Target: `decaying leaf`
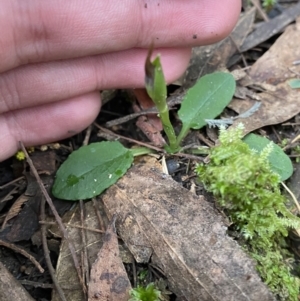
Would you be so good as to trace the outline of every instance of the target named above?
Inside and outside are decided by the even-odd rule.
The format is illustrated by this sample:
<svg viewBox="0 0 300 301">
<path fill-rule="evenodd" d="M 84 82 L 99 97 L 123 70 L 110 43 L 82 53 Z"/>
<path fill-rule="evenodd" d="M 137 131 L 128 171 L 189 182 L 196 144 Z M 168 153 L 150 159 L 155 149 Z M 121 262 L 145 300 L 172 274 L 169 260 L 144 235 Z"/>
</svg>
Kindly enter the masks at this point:
<svg viewBox="0 0 300 301">
<path fill-rule="evenodd" d="M 68 243 L 63 239 L 56 268 L 56 278 L 62 287 L 67 301 L 83 301 L 85 297 L 79 282 L 71 255 L 68 247 Z M 68 231 L 69 238 L 73 241 L 76 251 L 77 256 L 81 259 L 81 251 L 86 247 L 88 258 L 88 263 L 91 265 L 97 257 L 97 254 L 102 245 L 102 233 L 91 231 L 86 231 L 86 246 L 82 242 L 82 230 L 75 227 L 80 225 L 80 213 L 77 206 L 77 209 L 69 212 L 63 219 L 67 224 L 66 228 Z M 86 214 L 85 225 L 91 229 L 99 229 L 99 222 L 91 201 L 85 204 L 85 210 Z M 52 297 L 52 301 L 60 301 L 60 298 L 54 289 Z M 84 271 L 89 271 L 89 267 L 84 266 Z M 101 213 L 101 208 L 99 203 L 99 210 Z M 53 230 L 51 232 L 56 234 Z"/>
<path fill-rule="evenodd" d="M 135 242 L 137 248 L 149 250 L 150 245 L 153 252 L 152 259 L 156 257 L 156 263 L 164 272 L 172 289 L 179 298 L 184 296 L 186 300 L 219 301 L 267 301 L 275 299 L 256 273 L 253 261 L 244 253 L 239 245 L 226 235 L 226 228 L 220 216 L 209 204 L 203 196 L 197 196 L 187 190 L 156 168 L 154 161 L 147 164 L 142 162 L 131 168 L 124 177 L 106 191 L 102 198 L 107 212 L 111 217 L 116 211 L 119 215 L 117 224 L 119 233 L 129 248 L 131 249 L 133 233 L 127 237 L 122 235 L 124 224 L 130 232 L 130 222 L 128 226 L 128 217 L 137 224 L 147 242 L 145 248 L 143 243 Z"/>
<path fill-rule="evenodd" d="M 253 48 L 277 34 L 281 32 L 286 26 L 292 22 L 299 16 L 300 10 L 300 2 L 286 9 L 279 15 L 272 19 L 267 22 L 264 22 L 259 26 L 249 35 L 248 35 L 240 49 L 243 52 Z"/>
<path fill-rule="evenodd" d="M 285 32 L 281 35 L 268 51 L 259 59 L 256 62 L 252 67 L 249 75 L 253 82 L 264 84 L 266 91 L 258 94 L 262 104 L 259 110 L 249 117 L 242 120 L 245 127 L 245 134 L 257 129 L 268 125 L 279 124 L 291 118 L 300 112 L 300 102 L 299 91 L 296 89 L 292 89 L 288 83 L 288 79 L 295 77 L 295 73 L 300 72 L 300 65 L 293 65 L 293 62 L 300 58 L 300 49 L 298 41 L 300 34 L 300 18 L 298 18 L 297 23 L 286 28 Z M 236 99 L 232 101 L 229 107 L 239 113 L 246 111 L 253 105 L 254 101 L 250 99 L 241 101 Z M 240 123 L 238 119 L 235 124 Z"/>
<path fill-rule="evenodd" d="M 104 234 L 96 232 L 100 227 L 96 211 L 97 210 L 106 225 L 107 221 L 101 202 L 97 202 L 97 207 L 96 209 L 91 201 L 84 204 L 85 217 L 83 225 L 89 229 L 85 230 L 86 240 L 86 246 L 83 242 L 82 235 L 82 229 L 77 227 L 81 225 L 79 207 L 76 210 L 70 211 L 63 217 L 63 221 L 68 224 L 66 227 L 68 231 L 69 237 L 75 245 L 77 257 L 81 258 L 81 254 L 84 248 L 86 248 L 88 266 L 83 265 L 83 270 L 89 273 L 90 268 L 95 261 L 98 253 L 103 243 L 103 238 Z M 68 247 L 68 243 L 63 239 L 56 268 L 56 276 L 58 281 L 62 287 L 67 301 L 81 301 L 85 300 L 85 297 L 79 282 L 71 255 Z M 128 255 L 128 251 L 124 249 L 121 244 L 120 252 L 123 261 L 129 263 L 131 259 Z M 52 227 L 48 230 L 55 236 L 60 236 L 60 233 L 57 229 L 57 227 Z M 53 290 L 52 301 L 61 301 L 56 291 Z"/>
<path fill-rule="evenodd" d="M 160 133 L 163 129 L 162 124 L 157 114 L 151 114 L 147 115 L 138 117 L 138 119 L 136 123 L 137 127 L 141 129 L 141 130 L 155 146 L 161 147 L 166 144 L 166 142 Z M 138 105 L 133 105 L 134 112 L 139 112 L 141 109 L 144 110 L 151 108 L 154 104 L 150 97 L 145 89 L 134 89 L 133 92 L 138 102 Z"/>
<path fill-rule="evenodd" d="M 2 227 L 1 225 L 1 230 L 3 230 L 5 228 L 8 221 L 19 214 L 20 211 L 23 204 L 27 202 L 30 197 L 31 196 L 25 195 L 27 194 L 23 194 L 18 197 L 18 198 L 13 204 L 7 213 L 3 222 Z"/>
<path fill-rule="evenodd" d="M 97 256 L 97 259 L 91 268 L 88 296 L 88 301 L 128 301 L 129 297 L 129 290 L 131 289 L 131 285 L 119 254 L 119 249 L 117 236 L 115 232 L 115 218 L 113 218 L 106 231 L 103 245 Z"/>
<path fill-rule="evenodd" d="M 43 197 L 40 191 L 37 183 L 34 177 L 29 174 L 25 174 L 27 181 L 27 187 L 25 192 L 20 196 L 16 202 L 11 208 L 8 213 L 3 227 L 4 231 L 0 231 L 0 239 L 6 240 L 11 242 L 15 242 L 23 240 L 29 240 L 34 233 L 39 227 L 39 210 L 42 197 Z M 52 181 L 51 177 L 45 175 L 41 177 L 45 186 L 51 185 Z"/>
</svg>

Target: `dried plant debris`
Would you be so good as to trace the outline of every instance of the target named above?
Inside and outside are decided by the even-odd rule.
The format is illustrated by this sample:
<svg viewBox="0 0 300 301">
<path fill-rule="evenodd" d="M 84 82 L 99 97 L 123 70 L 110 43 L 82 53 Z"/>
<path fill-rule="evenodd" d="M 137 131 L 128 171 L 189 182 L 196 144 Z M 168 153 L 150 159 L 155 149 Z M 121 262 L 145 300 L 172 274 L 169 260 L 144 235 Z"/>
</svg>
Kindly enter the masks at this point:
<svg viewBox="0 0 300 301">
<path fill-rule="evenodd" d="M 86 219 L 84 219 L 85 225 L 88 229 L 86 230 L 86 244 L 83 243 L 82 234 L 82 229 L 78 228 L 81 226 L 80 218 L 79 207 L 75 210 L 69 212 L 63 219 L 66 224 L 66 228 L 68 232 L 69 237 L 73 242 L 75 246 L 77 256 L 79 256 L 85 247 L 87 251 L 88 266 L 83 266 L 84 271 L 89 271 L 89 266 L 94 262 L 97 257 L 97 254 L 102 245 L 102 238 L 103 234 L 92 230 L 95 229 L 95 230 L 99 229 L 99 221 L 95 212 L 92 202 L 89 202 L 84 205 Z M 56 277 L 63 289 L 67 301 L 80 301 L 84 300 L 85 296 L 80 285 L 68 245 L 67 241 L 63 239 L 56 268 Z M 52 301 L 60 301 L 59 297 L 55 291 L 53 291 Z M 56 237 L 58 234 L 55 229 L 49 229 Z M 102 211 L 99 203 L 99 211 Z"/>
<path fill-rule="evenodd" d="M 299 90 L 291 88 L 288 82 L 291 78 L 295 78 L 296 74 L 300 72 L 300 65 L 293 65 L 293 62 L 300 58 L 300 49 L 298 41 L 300 34 L 300 18 L 298 18 L 297 23 L 287 27 L 285 31 L 272 46 L 251 68 L 249 75 L 252 81 L 252 88 L 258 87 L 259 89 L 264 88 L 261 93 L 257 93 L 261 102 L 261 106 L 258 111 L 248 118 L 244 118 L 242 121 L 245 127 L 244 134 L 268 125 L 279 124 L 291 118 L 300 112 L 300 103 Z M 252 99 L 240 100 L 234 98 L 229 107 L 239 113 L 246 111 L 253 106 L 254 102 Z M 237 120 L 234 124 L 235 126 L 241 121 Z"/>
<path fill-rule="evenodd" d="M 115 230 L 115 222 L 116 216 L 114 216 L 105 233 L 103 245 L 97 256 L 97 259 L 93 265 L 91 270 L 90 277 L 88 297 L 88 301 L 128 301 L 129 297 L 129 292 L 131 288 L 131 285 L 119 254 L 119 249 L 117 236 Z"/>
<path fill-rule="evenodd" d="M 122 229 L 125 225 L 129 232 L 128 217 L 137 223 L 144 238 L 148 240 L 147 244 L 135 242 L 136 246 L 148 251 L 150 246 L 158 264 L 167 277 L 171 288 L 179 298 L 184 296 L 186 300 L 221 301 L 232 300 L 238 301 L 245 300 L 260 301 L 275 300 L 272 295 L 256 273 L 253 261 L 244 253 L 238 244 L 226 235 L 226 228 L 219 214 L 215 212 L 202 196 L 197 196 L 187 190 L 156 168 L 156 162 L 136 164 L 127 174 L 108 190 L 102 197 L 108 214 L 118 213 L 120 217 L 117 224 L 118 230 L 128 247 L 131 248 L 132 243 L 131 239 L 122 236 Z M 133 232 L 131 237 L 135 237 Z"/>
</svg>

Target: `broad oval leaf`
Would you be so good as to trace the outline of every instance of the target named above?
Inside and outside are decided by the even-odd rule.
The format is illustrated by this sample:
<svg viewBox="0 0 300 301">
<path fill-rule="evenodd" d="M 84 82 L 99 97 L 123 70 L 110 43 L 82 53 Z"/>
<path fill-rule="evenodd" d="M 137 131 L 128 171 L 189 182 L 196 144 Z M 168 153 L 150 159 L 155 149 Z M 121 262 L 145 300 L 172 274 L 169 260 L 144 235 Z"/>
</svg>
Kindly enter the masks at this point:
<svg viewBox="0 0 300 301">
<path fill-rule="evenodd" d="M 284 152 L 280 147 L 268 139 L 264 137 L 251 133 L 246 136 L 243 139 L 244 142 L 249 145 L 250 148 L 258 151 L 259 152 L 261 151 L 271 142 L 273 143 L 273 148 L 268 158 L 271 168 L 275 173 L 279 174 L 281 181 L 288 179 L 292 175 L 293 171 L 293 167 L 292 163 L 290 159 Z"/>
<path fill-rule="evenodd" d="M 53 187 L 52 192 L 54 196 L 61 199 L 72 200 L 86 199 L 98 195 L 117 181 L 127 170 L 131 165 L 133 161 L 133 156 L 131 150 L 125 148 L 118 142 L 100 142 L 84 146 L 73 152 L 68 158 L 60 167 L 57 172 L 55 181 Z"/>
<path fill-rule="evenodd" d="M 235 81 L 232 75 L 228 73 L 218 72 L 203 76 L 193 87 L 189 89 L 185 97 L 182 102 L 178 115 L 182 122 L 182 128 L 180 136 L 183 136 L 190 128 L 199 129 L 205 125 L 206 125 L 205 119 L 213 119 L 221 113 L 231 100 L 235 91 Z"/>
</svg>

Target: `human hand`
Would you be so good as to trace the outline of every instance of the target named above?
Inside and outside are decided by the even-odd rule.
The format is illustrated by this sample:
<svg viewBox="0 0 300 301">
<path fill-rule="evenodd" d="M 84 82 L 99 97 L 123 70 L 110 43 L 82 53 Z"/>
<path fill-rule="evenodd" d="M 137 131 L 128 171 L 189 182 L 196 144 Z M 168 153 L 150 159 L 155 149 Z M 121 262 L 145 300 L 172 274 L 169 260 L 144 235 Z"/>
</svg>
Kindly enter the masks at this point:
<svg viewBox="0 0 300 301">
<path fill-rule="evenodd" d="M 115 88 L 135 88 L 144 86 L 144 63 L 149 45 L 154 41 L 156 47 L 161 56 L 166 78 L 169 83 L 179 77 L 184 71 L 188 63 L 192 46 L 214 43 L 229 34 L 236 22 L 240 11 L 240 0 L 126 0 L 104 1 L 98 0 L 48 1 L 30 0 L 24 1 L 13 0 L 0 2 L 1 17 L 0 22 L 1 32 L 0 43 L 0 162 L 16 152 L 19 146 L 17 141 L 23 141 L 24 145 L 31 146 L 59 140 L 77 133 L 89 125 L 98 114 L 101 105 L 99 90 Z"/>
</svg>

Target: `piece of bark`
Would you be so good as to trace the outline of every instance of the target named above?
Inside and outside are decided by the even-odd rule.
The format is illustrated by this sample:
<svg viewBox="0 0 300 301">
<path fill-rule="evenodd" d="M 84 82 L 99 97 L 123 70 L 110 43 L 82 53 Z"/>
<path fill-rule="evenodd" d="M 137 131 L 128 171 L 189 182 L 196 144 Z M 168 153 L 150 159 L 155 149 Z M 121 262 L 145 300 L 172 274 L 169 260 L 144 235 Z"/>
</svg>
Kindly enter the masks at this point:
<svg viewBox="0 0 300 301">
<path fill-rule="evenodd" d="M 131 289 L 131 285 L 119 254 L 119 249 L 117 236 L 115 230 L 115 218 L 113 218 L 106 231 L 103 244 L 97 256 L 97 259 L 94 263 L 91 270 L 88 294 L 88 301 L 128 301 L 129 297 L 129 290 Z"/>
<path fill-rule="evenodd" d="M 173 290 L 179 298 L 184 296 L 188 300 L 215 301 L 219 300 L 226 301 L 265 301 L 274 300 L 273 296 L 262 282 L 255 270 L 254 263 L 242 250 L 238 244 L 226 235 L 226 229 L 219 214 L 207 203 L 203 196 L 197 196 L 184 188 L 170 177 L 162 173 L 151 164 L 140 163 L 131 168 L 124 177 L 106 191 L 102 198 L 108 215 L 119 213 L 118 232 L 128 246 L 132 245 L 130 234 L 126 237 L 122 235 L 124 226 L 129 232 L 128 217 L 137 223 L 144 238 L 148 240 L 146 248 L 147 250 L 151 247 Z M 143 248 L 143 244 L 136 242 L 137 247 Z"/>
<path fill-rule="evenodd" d="M 5 301 L 5 300 L 24 301 L 34 301 L 34 300 L 19 282 L 17 281 L 0 261 L 0 300 Z"/>
</svg>

